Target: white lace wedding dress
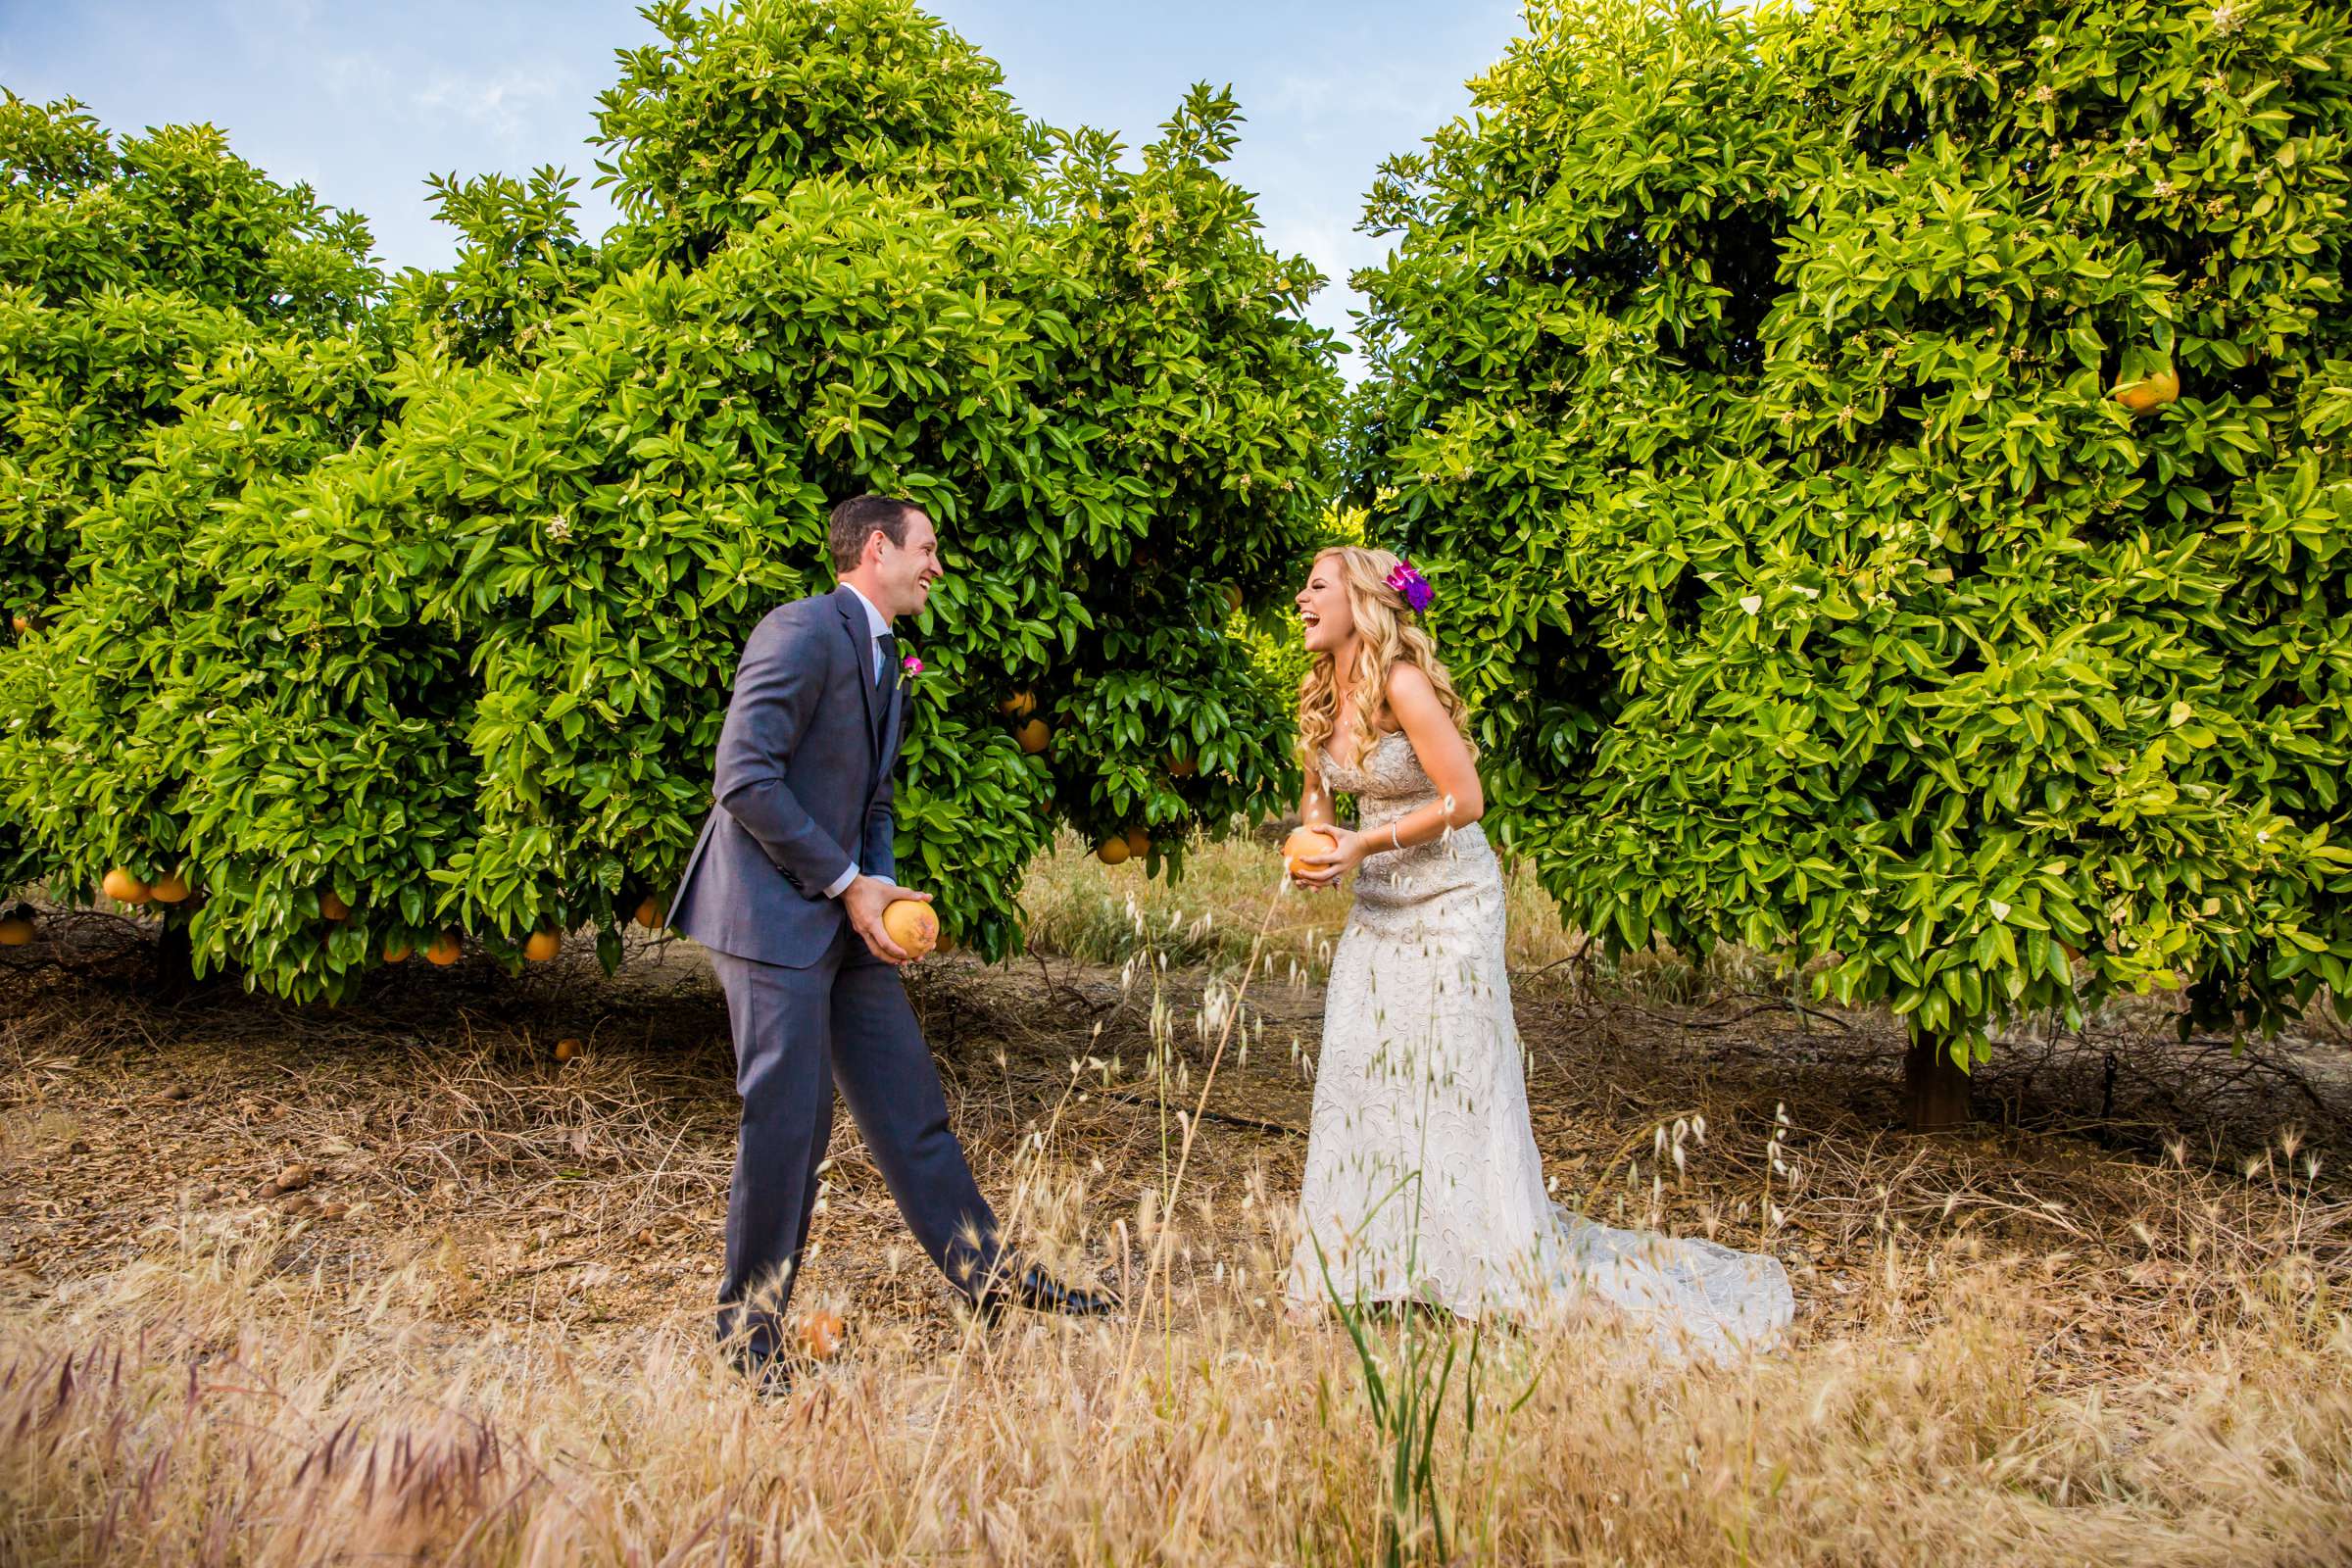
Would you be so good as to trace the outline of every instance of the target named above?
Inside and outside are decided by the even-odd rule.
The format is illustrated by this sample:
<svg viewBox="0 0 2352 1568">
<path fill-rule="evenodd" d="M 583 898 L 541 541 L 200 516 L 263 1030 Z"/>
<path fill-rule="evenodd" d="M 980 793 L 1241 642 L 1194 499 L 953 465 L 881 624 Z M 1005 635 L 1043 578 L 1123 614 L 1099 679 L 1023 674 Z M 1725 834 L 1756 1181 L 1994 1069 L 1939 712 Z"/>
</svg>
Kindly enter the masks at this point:
<svg viewBox="0 0 2352 1568">
<path fill-rule="evenodd" d="M 1533 1134 L 1505 967 L 1503 886 L 1496 858 L 1475 824 L 1429 845 L 1373 856 L 1357 872 L 1353 906 L 1333 959 L 1301 1200 L 1301 1232 L 1286 1283 L 1289 1299 L 1301 1306 L 1330 1300 L 1419 1300 L 1470 1317 L 1495 1311 L 1525 1319 L 1602 1308 L 1669 1353 L 1695 1351 L 1717 1360 L 1775 1340 L 1793 1315 L 1791 1289 L 1779 1261 L 1702 1241 L 1601 1226 L 1549 1200 Z M 1437 796 L 1406 736 L 1390 732 L 1352 768 L 1326 754 L 1325 789 L 1357 797 L 1361 830 L 1373 835 Z"/>
</svg>

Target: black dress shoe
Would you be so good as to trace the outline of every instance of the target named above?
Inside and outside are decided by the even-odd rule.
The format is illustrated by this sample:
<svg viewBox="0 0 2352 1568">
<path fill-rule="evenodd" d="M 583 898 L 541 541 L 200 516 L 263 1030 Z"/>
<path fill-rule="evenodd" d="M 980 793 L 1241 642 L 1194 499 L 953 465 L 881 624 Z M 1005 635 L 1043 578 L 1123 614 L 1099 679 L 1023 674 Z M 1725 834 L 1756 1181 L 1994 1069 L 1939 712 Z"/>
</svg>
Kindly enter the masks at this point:
<svg viewBox="0 0 2352 1568">
<path fill-rule="evenodd" d="M 1017 1277 L 992 1285 L 981 1293 L 973 1305 L 983 1319 L 994 1322 L 1007 1307 L 1018 1306 L 1031 1310 L 1076 1316 L 1108 1316 L 1118 1311 L 1118 1302 L 1106 1294 L 1070 1286 L 1054 1279 L 1040 1266 L 1030 1265 L 1021 1270 Z"/>
<path fill-rule="evenodd" d="M 783 1356 L 772 1354 L 763 1355 L 743 1349 L 728 1351 L 727 1358 L 730 1364 L 751 1386 L 753 1394 L 765 1398 L 779 1398 L 789 1394 L 793 1381 L 792 1367 Z"/>
</svg>

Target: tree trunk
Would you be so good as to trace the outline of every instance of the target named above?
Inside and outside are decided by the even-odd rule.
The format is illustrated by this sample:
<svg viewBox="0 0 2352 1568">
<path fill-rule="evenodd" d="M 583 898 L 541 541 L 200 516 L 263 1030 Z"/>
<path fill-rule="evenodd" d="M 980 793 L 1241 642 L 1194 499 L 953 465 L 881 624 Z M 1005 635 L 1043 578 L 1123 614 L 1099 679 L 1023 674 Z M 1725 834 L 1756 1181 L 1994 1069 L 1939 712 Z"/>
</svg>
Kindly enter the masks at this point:
<svg viewBox="0 0 2352 1568">
<path fill-rule="evenodd" d="M 159 1000 L 172 1004 L 185 999 L 196 989 L 199 983 L 193 969 L 190 930 L 184 920 L 168 920 L 159 934 L 153 957 L 153 989 Z"/>
<path fill-rule="evenodd" d="M 1953 1062 L 1947 1041 L 1913 1042 L 1906 1054 L 1904 1064 L 1903 1107 L 1907 1128 L 1914 1133 L 1936 1132 L 1965 1126 L 1971 1119 L 1969 1102 L 1971 1075 Z"/>
</svg>

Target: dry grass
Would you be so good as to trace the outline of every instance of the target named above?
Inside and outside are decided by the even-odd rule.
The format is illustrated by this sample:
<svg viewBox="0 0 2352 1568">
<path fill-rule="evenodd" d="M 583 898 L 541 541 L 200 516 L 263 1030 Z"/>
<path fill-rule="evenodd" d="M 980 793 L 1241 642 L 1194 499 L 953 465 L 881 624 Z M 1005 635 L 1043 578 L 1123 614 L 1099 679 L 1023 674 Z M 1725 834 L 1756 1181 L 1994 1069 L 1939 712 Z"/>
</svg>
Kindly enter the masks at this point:
<svg viewBox="0 0 2352 1568">
<path fill-rule="evenodd" d="M 2343 1049 L 2311 1043 L 2236 1055 L 2166 1044 L 2162 1018 L 2115 1017 L 2083 1037 L 2008 1039 L 1980 1097 L 2006 1124 L 1934 1141 L 1895 1136 L 1887 1021 L 1793 1010 L 1770 988 L 1676 1005 L 1681 979 L 1528 989 L 1519 1007 L 1545 1167 L 1593 1209 L 1770 1247 L 1789 1262 L 1801 1308 L 1794 1344 L 1730 1372 L 1657 1368 L 1613 1342 L 1605 1327 L 1479 1336 L 1476 1377 L 1456 1361 L 1432 1435 L 1431 1482 L 1395 1506 L 1396 1442 L 1339 1327 L 1291 1323 L 1271 1300 L 1301 1157 L 1319 995 L 1290 975 L 1315 953 L 1301 933 L 1233 1012 L 1257 861 L 1242 850 L 1181 890 L 1054 862 L 1037 887 L 1043 928 L 1098 895 L 1156 935 L 1214 909 L 1241 942 L 1200 952 L 1218 971 L 1160 966 L 1130 935 L 1118 963 L 939 964 L 916 989 L 982 1182 L 1033 1244 L 1130 1296 L 1127 1322 L 972 1324 L 914 1253 L 844 1117 L 804 1299 L 845 1309 L 853 1348 L 774 1401 L 752 1397 L 706 1344 L 733 1126 L 722 1011 L 691 951 L 652 947 L 610 983 L 583 965 L 512 982 L 480 967 L 391 973 L 363 1005 L 322 1012 L 211 994 L 167 1010 L 132 995 L 121 923 L 84 916 L 0 972 L 0 1561 L 1036 1562 L 1295 1563 L 1424 1558 L 1448 1560 L 1586 1563 L 2313 1563 L 2344 1560 L 2352 1520 Z M 1375 1325 L 1391 1384 L 1469 1328 L 1416 1317 Z M 1650 1163 L 1654 1130 L 1704 1115 L 1687 1176 Z M 1575 950 L 1557 930 L 1523 933 L 1513 958 L 1532 972 Z M 560 1067 L 547 1048 L 570 1033 L 591 1050 Z M 270 1197 L 264 1184 L 296 1162 L 311 1180 Z M 1182 1191 L 1166 1197 L 1188 1130 L 1197 1136 Z"/>
<path fill-rule="evenodd" d="M 1279 847 L 1289 821 L 1187 847 L 1181 878 L 1152 878 L 1142 863 L 1104 868 L 1076 835 L 1061 833 L 1052 851 L 1034 862 L 1024 894 L 1031 945 L 1037 951 L 1093 964 L 1118 964 L 1147 949 L 1176 967 L 1240 964 L 1264 927 L 1261 949 L 1280 975 L 1322 980 L 1348 906 L 1346 895 L 1292 895 L 1281 902 L 1270 924 L 1264 917 L 1280 874 Z M 1566 964 L 1582 947 L 1529 871 L 1514 865 L 1507 880 L 1510 963 L 1529 973 Z M 1137 913 L 1149 916 L 1139 930 Z"/>
</svg>

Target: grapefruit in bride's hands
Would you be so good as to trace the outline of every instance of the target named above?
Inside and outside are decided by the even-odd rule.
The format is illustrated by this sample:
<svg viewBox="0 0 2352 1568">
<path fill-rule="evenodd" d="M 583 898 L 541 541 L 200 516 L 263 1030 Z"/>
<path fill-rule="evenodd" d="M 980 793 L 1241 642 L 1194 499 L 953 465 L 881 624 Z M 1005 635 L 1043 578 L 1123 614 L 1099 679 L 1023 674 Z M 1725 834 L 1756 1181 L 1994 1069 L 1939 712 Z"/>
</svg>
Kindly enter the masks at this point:
<svg viewBox="0 0 2352 1568">
<path fill-rule="evenodd" d="M 1318 874 L 1323 868 L 1310 863 L 1312 858 L 1328 855 L 1338 848 L 1338 839 L 1327 828 L 1311 825 L 1302 825 L 1290 832 L 1283 847 L 1286 869 L 1293 878 L 1301 879 Z"/>
<path fill-rule="evenodd" d="M 935 950 L 939 937 L 939 921 L 930 905 L 918 900 L 896 900 L 886 906 L 882 918 L 883 927 L 891 940 L 912 959 L 920 959 Z"/>
</svg>

